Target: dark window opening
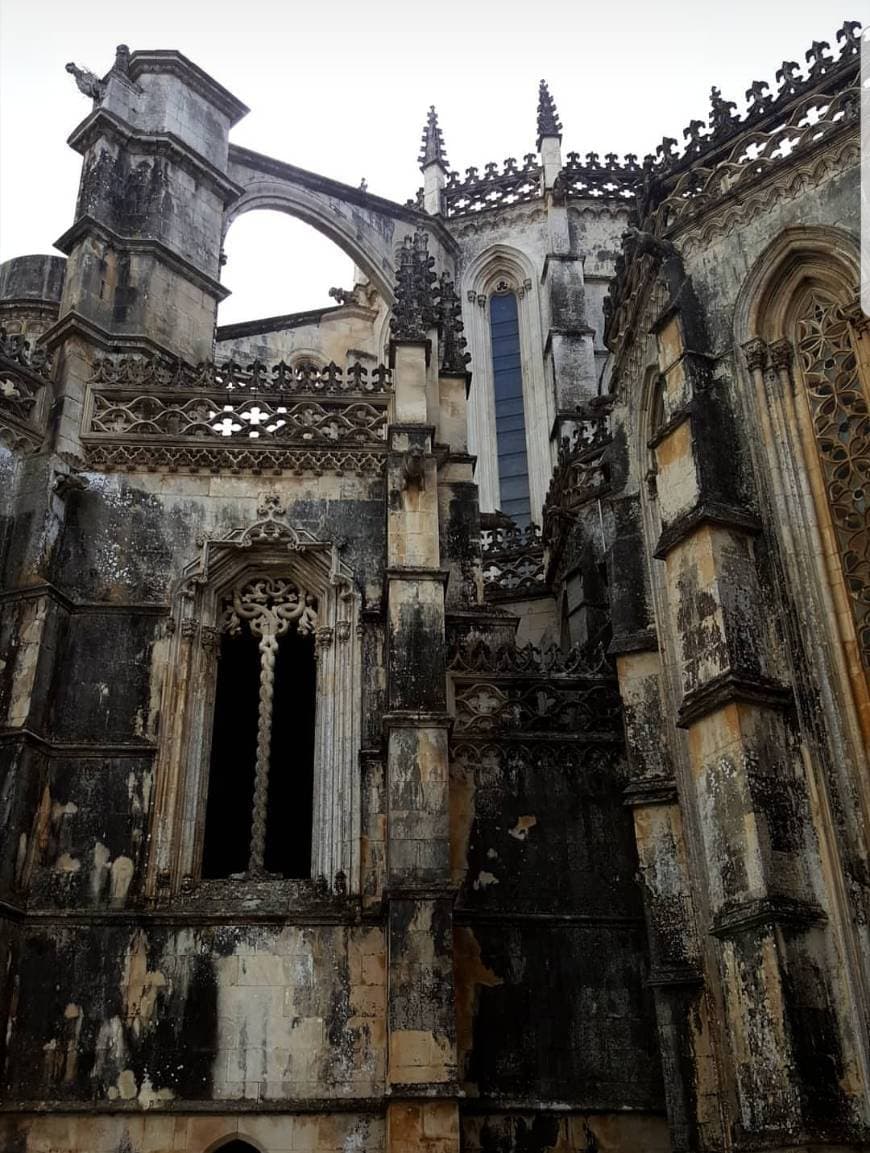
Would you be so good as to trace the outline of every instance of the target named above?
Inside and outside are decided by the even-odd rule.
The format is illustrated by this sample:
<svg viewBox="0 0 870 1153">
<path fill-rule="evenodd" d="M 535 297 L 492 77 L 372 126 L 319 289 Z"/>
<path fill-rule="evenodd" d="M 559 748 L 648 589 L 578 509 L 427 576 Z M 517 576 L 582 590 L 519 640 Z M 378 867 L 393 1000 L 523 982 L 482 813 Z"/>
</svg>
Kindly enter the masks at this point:
<svg viewBox="0 0 870 1153">
<path fill-rule="evenodd" d="M 496 424 L 496 434 L 501 511 L 523 526 L 530 524 L 531 517 L 523 391 L 517 300 L 514 293 L 494 294 L 490 299 L 490 321 Z"/>
<path fill-rule="evenodd" d="M 650 435 L 655 436 L 664 427 L 665 419 L 664 397 L 665 389 L 665 381 L 663 376 L 659 375 L 654 385 L 650 413 Z"/>
<path fill-rule="evenodd" d="M 245 626 L 235 635 L 223 634 L 217 676 L 202 867 L 203 878 L 224 878 L 248 872 L 258 733 L 261 659 L 258 639 Z M 316 677 L 313 637 L 293 630 L 278 639 L 271 721 L 270 759 L 264 866 L 265 873 L 286 878 L 308 878 L 311 874 Z"/>
<path fill-rule="evenodd" d="M 222 1145 L 218 1147 L 217 1153 L 257 1153 L 257 1150 L 250 1144 L 242 1140 L 231 1140 L 228 1144 Z"/>
</svg>

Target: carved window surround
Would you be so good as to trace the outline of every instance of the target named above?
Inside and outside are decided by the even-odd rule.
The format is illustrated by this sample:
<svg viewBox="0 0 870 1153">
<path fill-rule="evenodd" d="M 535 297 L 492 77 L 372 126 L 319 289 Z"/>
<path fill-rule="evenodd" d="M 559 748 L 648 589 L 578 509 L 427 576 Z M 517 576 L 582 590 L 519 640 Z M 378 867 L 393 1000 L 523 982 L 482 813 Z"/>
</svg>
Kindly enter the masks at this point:
<svg viewBox="0 0 870 1153">
<path fill-rule="evenodd" d="M 867 567 L 867 504 L 862 479 L 867 474 L 866 415 L 870 382 L 870 341 L 859 310 L 852 309 L 858 277 L 858 255 L 850 240 L 837 230 L 804 227 L 787 230 L 757 265 L 738 305 L 736 329 L 751 384 L 750 418 L 758 422 L 761 473 L 775 514 L 774 522 L 787 576 L 816 626 L 818 640 L 807 649 L 814 666 L 834 755 L 847 773 L 853 765 L 866 773 L 866 751 L 870 737 L 870 685 L 868 681 L 866 588 L 861 587 Z"/>
<path fill-rule="evenodd" d="M 263 496 L 254 524 L 201 540 L 199 554 L 184 570 L 174 593 L 167 640 L 166 671 L 161 704 L 161 726 L 146 894 L 151 900 L 161 900 L 197 884 L 200 875 L 216 681 L 221 632 L 228 623 L 226 605 L 255 578 L 275 589 L 283 581 L 307 593 L 305 618 L 305 627 L 315 628 L 315 651 L 317 662 L 311 886 L 323 888 L 323 878 L 352 893 L 359 890 L 360 792 L 358 757 L 361 741 L 361 644 L 358 626 L 360 605 L 350 572 L 340 559 L 338 546 L 291 528 L 276 494 Z M 251 880 L 258 874 L 255 859 Z M 252 860 L 257 856 L 252 838 Z"/>
</svg>

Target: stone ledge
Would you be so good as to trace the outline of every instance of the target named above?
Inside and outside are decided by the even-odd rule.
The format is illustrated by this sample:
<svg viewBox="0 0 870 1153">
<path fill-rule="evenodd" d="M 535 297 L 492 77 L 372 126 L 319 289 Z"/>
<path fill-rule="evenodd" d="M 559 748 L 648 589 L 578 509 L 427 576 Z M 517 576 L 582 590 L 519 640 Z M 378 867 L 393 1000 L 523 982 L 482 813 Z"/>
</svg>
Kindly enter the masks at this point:
<svg viewBox="0 0 870 1153">
<path fill-rule="evenodd" d="M 785 896 L 771 896 L 736 902 L 715 914 L 709 929 L 710 934 L 718 938 L 725 938 L 763 926 L 777 927 L 786 926 L 806 928 L 827 923 L 828 918 L 823 909 L 815 903 Z"/>
<path fill-rule="evenodd" d="M 670 552 L 698 529 L 707 524 L 713 524 L 755 535 L 761 531 L 762 526 L 759 518 L 756 514 L 739 507 L 725 504 L 715 501 L 703 501 L 694 508 L 680 516 L 664 528 L 654 549 L 653 555 L 655 559 L 664 560 Z"/>
<path fill-rule="evenodd" d="M 410 710 L 391 710 L 383 713 L 381 719 L 383 728 L 387 730 L 394 728 L 438 728 L 451 729 L 455 718 L 448 712 L 441 710 L 424 711 Z"/>
<path fill-rule="evenodd" d="M 204 292 L 220 302 L 226 299 L 231 293 L 225 286 L 159 240 L 149 237 L 125 237 L 88 215 L 84 215 L 55 241 L 55 246 L 68 257 L 77 242 L 95 234 L 116 251 L 129 252 L 152 256 Z"/>
<path fill-rule="evenodd" d="M 56 756 L 99 759 L 107 757 L 150 757 L 155 755 L 159 746 L 153 742 L 108 742 L 102 743 L 68 742 L 53 740 L 25 727 L 4 727 L 0 728 L 0 746 L 9 744 L 24 743 L 37 748 L 49 756 Z"/>
<path fill-rule="evenodd" d="M 702 973 L 692 965 L 672 966 L 652 967 L 649 975 L 645 983 L 648 988 L 662 988 L 686 986 L 698 986 L 703 985 L 704 981 Z"/>
<path fill-rule="evenodd" d="M 409 566 L 405 567 L 388 567 L 385 571 L 386 580 L 411 581 L 429 581 L 442 584 L 446 586 L 450 577 L 450 569 L 422 566 Z"/>
<path fill-rule="evenodd" d="M 607 653 L 610 656 L 626 655 L 635 652 L 658 651 L 659 647 L 656 630 L 653 626 L 645 629 L 624 633 L 616 633 L 608 646 Z"/>
<path fill-rule="evenodd" d="M 234 125 L 250 111 L 248 107 L 201 68 L 177 50 L 142 50 L 131 53 L 129 63 L 129 77 L 134 83 L 142 74 L 169 74 L 177 77 L 229 118 L 230 125 Z"/>
<path fill-rule="evenodd" d="M 140 151 L 145 154 L 163 155 L 168 154 L 180 167 L 185 167 L 202 182 L 210 184 L 225 206 L 231 204 L 245 192 L 244 188 L 231 180 L 209 161 L 194 151 L 172 132 L 155 133 L 140 130 L 102 107 L 98 107 L 70 136 L 67 142 L 72 149 L 83 155 L 100 135 L 110 136 L 128 146 L 132 142 L 141 147 L 128 149 L 134 153 Z"/>
<path fill-rule="evenodd" d="M 676 782 L 674 778 L 659 777 L 639 780 L 628 785 L 623 791 L 623 804 L 627 807 L 643 807 L 657 805 L 677 803 L 678 797 Z"/>
<path fill-rule="evenodd" d="M 715 677 L 705 684 L 685 694 L 677 713 L 676 724 L 678 728 L 687 728 L 711 713 L 735 702 L 759 705 L 777 709 L 787 708 L 792 705 L 794 698 L 792 688 L 768 677 L 747 675 L 729 670 Z"/>
</svg>

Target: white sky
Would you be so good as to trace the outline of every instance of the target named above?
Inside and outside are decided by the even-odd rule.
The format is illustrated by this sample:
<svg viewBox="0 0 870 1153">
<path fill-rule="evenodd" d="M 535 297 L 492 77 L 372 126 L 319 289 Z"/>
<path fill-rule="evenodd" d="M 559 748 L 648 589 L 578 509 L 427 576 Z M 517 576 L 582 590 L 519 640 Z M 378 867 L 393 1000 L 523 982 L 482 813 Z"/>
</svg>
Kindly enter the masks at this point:
<svg viewBox="0 0 870 1153">
<path fill-rule="evenodd" d="M 69 60 L 102 75 L 111 67 L 118 42 L 135 49 L 178 48 L 252 108 L 231 134 L 234 142 L 355 185 L 365 176 L 370 191 L 404 203 L 422 182 L 415 162 L 428 105 L 436 104 L 451 166 L 459 170 L 535 150 L 537 80 L 547 78 L 563 123 L 563 151 L 650 152 L 665 134 L 679 139 L 690 118 L 706 119 L 712 83 L 743 107 L 743 94 L 754 78 L 770 82 L 783 59 L 800 61 L 814 38 L 835 43 L 835 32 L 847 18 L 868 21 L 868 0 L 437 0 L 424 5 L 410 0 L 34 0 L 0 0 L 0 260 L 27 253 L 51 252 L 54 241 L 72 222 L 81 159 L 64 142 L 91 107 L 63 66 Z M 263 212 L 240 217 L 229 233 L 223 280 L 233 291 L 218 316 L 225 323 L 330 304 L 328 287 L 351 284 L 350 262 L 331 242 L 289 216 Z"/>
</svg>

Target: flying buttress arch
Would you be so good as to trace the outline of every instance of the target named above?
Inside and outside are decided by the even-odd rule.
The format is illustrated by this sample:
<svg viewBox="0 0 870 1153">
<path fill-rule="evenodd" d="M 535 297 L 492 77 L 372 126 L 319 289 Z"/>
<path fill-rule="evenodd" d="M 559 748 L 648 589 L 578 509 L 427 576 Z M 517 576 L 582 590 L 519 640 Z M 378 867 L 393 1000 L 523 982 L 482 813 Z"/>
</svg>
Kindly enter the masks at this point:
<svg viewBox="0 0 870 1153">
<path fill-rule="evenodd" d="M 452 266 L 455 245 L 438 223 L 429 220 L 421 213 L 332 180 L 232 145 L 229 154 L 228 175 L 245 191 L 229 208 L 224 218 L 224 236 L 234 220 L 246 212 L 268 209 L 286 213 L 303 221 L 326 236 L 347 254 L 369 279 L 390 306 L 394 302 L 395 252 L 406 236 L 422 226 L 430 233 L 430 250 L 439 268 Z"/>
</svg>

